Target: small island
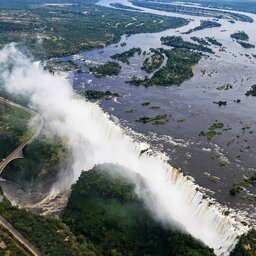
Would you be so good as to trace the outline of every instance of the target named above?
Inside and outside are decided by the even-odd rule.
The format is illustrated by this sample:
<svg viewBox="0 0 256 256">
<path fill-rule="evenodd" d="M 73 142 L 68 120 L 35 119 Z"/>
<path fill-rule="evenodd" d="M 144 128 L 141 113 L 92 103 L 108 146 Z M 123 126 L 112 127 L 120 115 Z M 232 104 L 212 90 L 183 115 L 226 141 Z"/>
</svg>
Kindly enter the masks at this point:
<svg viewBox="0 0 256 256">
<path fill-rule="evenodd" d="M 209 21 L 201 20 L 200 23 L 200 25 L 192 29 L 191 29 L 184 33 L 185 34 L 189 34 L 193 32 L 206 29 L 211 28 L 217 27 L 221 27 L 221 24 L 215 21 Z"/>
<path fill-rule="evenodd" d="M 120 61 L 129 65 L 129 59 L 135 56 L 136 52 L 139 55 L 141 55 L 142 52 L 140 48 L 136 48 L 134 47 L 129 50 L 122 53 L 116 54 L 111 56 L 112 59 Z"/>
<path fill-rule="evenodd" d="M 113 76 L 117 76 L 121 71 L 121 65 L 115 62 L 111 61 L 108 62 L 102 65 L 91 67 L 89 69 L 90 72 L 94 74 L 95 74 L 95 76 L 99 78 Z"/>
</svg>

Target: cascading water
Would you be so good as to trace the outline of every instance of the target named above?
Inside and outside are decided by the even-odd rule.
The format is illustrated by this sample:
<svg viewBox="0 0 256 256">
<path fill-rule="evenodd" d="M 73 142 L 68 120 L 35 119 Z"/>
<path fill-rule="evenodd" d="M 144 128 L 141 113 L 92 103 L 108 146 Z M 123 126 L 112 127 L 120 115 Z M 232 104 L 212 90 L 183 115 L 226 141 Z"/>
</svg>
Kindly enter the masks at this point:
<svg viewBox="0 0 256 256">
<path fill-rule="evenodd" d="M 199 190 L 195 184 L 176 169 L 171 167 L 159 157 L 141 154 L 141 145 L 126 135 L 120 127 L 110 120 L 109 115 L 103 112 L 101 108 L 96 104 L 84 101 L 75 95 L 69 83 L 65 80 L 49 74 L 41 68 L 34 65 L 17 50 L 14 45 L 9 45 L 0 52 L 0 60 L 1 76 L 8 91 L 20 95 L 25 95 L 29 97 L 32 107 L 41 114 L 53 132 L 64 138 L 72 153 L 73 162 L 72 171 L 60 179 L 61 186 L 68 187 L 78 178 L 82 170 L 88 170 L 96 164 L 111 163 L 116 163 L 144 176 L 148 189 L 154 198 L 148 206 L 155 216 L 162 222 L 182 225 L 186 231 L 203 242 L 214 250 L 217 255 L 227 256 L 234 247 L 239 236 L 248 230 L 235 216 L 224 214 L 225 209 L 217 204 L 212 204 Z M 147 194 L 138 194 L 147 202 Z M 8 69 L 11 63 L 12 69 Z"/>
</svg>

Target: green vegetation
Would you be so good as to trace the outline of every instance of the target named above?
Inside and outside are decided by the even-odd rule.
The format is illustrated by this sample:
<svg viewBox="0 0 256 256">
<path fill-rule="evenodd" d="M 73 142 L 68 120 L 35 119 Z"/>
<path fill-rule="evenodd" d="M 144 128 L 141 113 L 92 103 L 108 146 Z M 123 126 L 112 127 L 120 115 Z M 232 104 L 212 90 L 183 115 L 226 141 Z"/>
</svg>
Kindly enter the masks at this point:
<svg viewBox="0 0 256 256">
<path fill-rule="evenodd" d="M 152 103 L 148 102 L 144 102 L 140 104 L 143 106 L 148 106 Z"/>
<path fill-rule="evenodd" d="M 0 230 L 0 255 L 7 256 L 28 256 L 29 254 L 13 239 L 5 229 L 1 227 Z"/>
<path fill-rule="evenodd" d="M 208 175 L 208 180 L 213 183 L 217 183 L 220 179 L 219 177 L 214 176 L 210 175 L 209 177 Z"/>
<path fill-rule="evenodd" d="M 229 192 L 230 192 L 230 195 L 234 196 L 238 193 L 242 192 L 244 189 L 240 186 L 233 185 Z"/>
<path fill-rule="evenodd" d="M 54 182 L 60 167 L 65 165 L 66 161 L 67 152 L 63 144 L 62 140 L 56 137 L 49 137 L 44 135 L 40 135 L 40 137 L 35 140 L 31 143 L 27 145 L 23 151 L 24 159 L 17 159 L 9 163 L 2 174 L 2 177 L 8 180 L 10 180 L 18 184 L 23 187 L 26 187 L 31 185 L 36 186 L 36 183 L 39 190 L 41 186 L 46 189 L 46 183 L 50 183 Z"/>
<path fill-rule="evenodd" d="M 251 44 L 247 42 L 239 41 L 236 42 L 239 43 L 242 47 L 246 49 L 255 48 L 255 45 Z"/>
<path fill-rule="evenodd" d="M 100 78 L 108 76 L 117 76 L 121 71 L 121 65 L 115 62 L 110 61 L 104 64 L 99 66 L 91 67 L 89 68 L 90 72 L 92 72 L 96 77 Z"/>
<path fill-rule="evenodd" d="M 181 49 L 186 50 L 193 50 L 201 52 L 213 53 L 213 52 L 210 48 L 204 47 L 206 46 L 196 44 L 189 42 L 183 40 L 181 36 L 169 36 L 165 37 L 161 37 L 161 41 L 163 45 L 170 46 Z"/>
<path fill-rule="evenodd" d="M 221 24 L 217 22 L 213 21 L 209 21 L 201 20 L 200 23 L 200 25 L 194 28 L 189 30 L 190 31 L 188 31 L 183 34 L 189 34 L 193 32 L 206 29 L 211 28 L 217 27 L 221 27 Z"/>
<path fill-rule="evenodd" d="M 247 96 L 256 96 L 256 84 L 252 85 L 250 90 L 249 90 L 244 94 Z"/>
<path fill-rule="evenodd" d="M 229 83 L 225 84 L 222 86 L 217 87 L 216 89 L 219 90 L 229 90 L 233 88 L 234 87 L 230 84 Z"/>
<path fill-rule="evenodd" d="M 156 84 L 180 84 L 186 80 L 192 77 L 193 77 L 193 72 L 192 67 L 196 64 L 198 63 L 201 58 L 201 55 L 196 53 L 189 52 L 180 50 L 171 50 L 169 51 L 164 51 L 168 59 L 167 58 L 167 63 L 165 67 L 156 72 L 152 78 L 152 82 Z"/>
<path fill-rule="evenodd" d="M 236 244 L 235 248 L 230 254 L 230 256 L 255 256 L 256 254 L 256 230 L 254 229 L 253 229 L 248 232 L 248 233 L 241 236 L 238 243 Z"/>
<path fill-rule="evenodd" d="M 45 66 L 44 69 L 50 71 L 48 72 L 53 73 L 57 71 L 67 72 L 76 71 L 81 73 L 82 71 L 82 70 L 77 64 L 70 60 L 65 61 L 54 59 L 48 60 Z"/>
<path fill-rule="evenodd" d="M 236 32 L 232 34 L 231 33 L 231 38 L 235 39 L 237 43 L 239 43 L 243 48 L 247 49 L 251 48 L 255 48 L 255 46 L 247 42 L 249 40 L 249 36 L 243 31 L 239 31 L 237 32 Z"/>
<path fill-rule="evenodd" d="M 137 121 L 143 123 L 153 122 L 153 125 L 157 125 L 164 124 L 168 122 L 167 115 L 165 114 L 161 114 L 151 117 L 141 117 L 135 121 Z"/>
<path fill-rule="evenodd" d="M 213 103 L 218 105 L 219 106 L 226 106 L 227 105 L 227 101 L 223 101 L 219 100 L 221 101 L 213 102 Z"/>
<path fill-rule="evenodd" d="M 214 17 L 220 19 L 237 20 L 247 22 L 253 22 L 253 19 L 251 17 L 241 14 L 233 13 L 226 11 L 217 10 L 211 9 L 204 9 L 193 6 L 171 5 L 169 0 L 163 0 L 159 2 L 157 1 L 135 0 L 130 1 L 136 6 L 148 8 L 158 10 L 170 12 L 174 12 L 183 14 L 188 15 L 206 17 Z M 229 1 L 222 1 L 222 4 L 217 7 L 222 7 L 223 2 L 226 4 L 233 5 L 234 0 L 232 3 Z M 211 1 L 210 3 L 210 7 L 212 7 L 212 5 L 218 5 L 219 1 Z M 251 2 L 247 1 L 247 3 L 255 9 L 253 2 Z M 240 1 L 240 6 L 244 9 L 247 4 L 243 3 L 243 5 Z M 205 5 L 209 7 L 209 1 L 204 1 Z M 197 0 L 197 2 L 201 3 L 202 1 L 201 0 Z M 245 8 L 248 9 L 250 13 L 250 8 Z M 163 2 L 167 2 L 169 4 L 167 4 Z"/>
<path fill-rule="evenodd" d="M 256 7 L 254 1 L 249 0 L 245 0 L 241 2 L 240 0 L 226 1 L 228 0 L 217 0 L 219 1 L 213 0 L 193 0 L 193 3 L 197 3 L 203 6 L 203 7 L 207 7 L 225 9 L 238 10 L 247 12 L 252 13 L 256 13 Z M 169 2 L 169 0 L 158 0 L 156 1 L 165 2 Z M 186 0 L 183 2 L 188 3 L 186 2 L 191 3 L 191 1 L 190 0 Z"/>
<path fill-rule="evenodd" d="M 233 183 L 232 188 L 230 190 L 230 194 L 232 195 L 236 195 L 236 194 L 241 192 L 245 190 L 243 189 L 249 187 L 256 185 L 256 174 L 253 174 L 252 176 L 248 178 L 244 178 L 244 179 Z"/>
<path fill-rule="evenodd" d="M 124 10 L 117 10 L 93 5 L 89 0 L 85 1 L 80 1 L 73 5 L 59 6 L 48 6 L 43 4 L 44 0 L 40 2 L 33 0 L 30 5 L 26 5 L 23 1 L 19 1 L 19 5 L 12 8 L 5 8 L 0 9 L 0 48 L 6 44 L 12 42 L 17 42 L 19 46 L 27 48 L 34 56 L 41 59 L 69 55 L 94 48 L 103 47 L 112 43 L 118 42 L 123 34 L 131 35 L 132 34 L 146 32 L 159 32 L 166 29 L 179 27 L 188 24 L 187 20 L 181 18 L 167 17 L 149 14 L 137 13 Z"/>
<path fill-rule="evenodd" d="M 201 131 L 199 134 L 199 136 L 203 136 L 207 137 L 208 140 L 210 140 L 217 135 L 220 135 L 224 133 L 222 132 L 226 132 L 232 129 L 229 127 L 225 127 L 223 123 L 219 122 L 216 121 L 216 122 L 211 125 L 208 129 L 207 131 Z"/>
<path fill-rule="evenodd" d="M 160 68 L 163 63 L 164 59 L 164 57 L 160 51 L 161 50 L 151 49 L 151 53 L 152 52 L 154 53 L 149 57 L 144 60 L 143 65 L 141 68 L 143 70 L 147 72 L 147 73 L 151 73 L 156 71 L 156 70 Z"/>
<path fill-rule="evenodd" d="M 237 32 L 236 32 L 232 34 L 231 33 L 231 38 L 238 40 L 244 41 L 248 41 L 249 40 L 249 36 L 243 31 L 239 31 Z"/>
<path fill-rule="evenodd" d="M 82 173 L 76 184 L 72 186 L 72 191 L 66 208 L 63 217 L 64 222 L 68 225 L 75 234 L 84 236 L 100 248 L 102 254 L 107 256 L 120 255 L 127 255 L 131 256 L 144 255 L 152 256 L 159 255 L 182 256 L 195 255 L 214 256 L 212 250 L 204 246 L 190 236 L 173 231 L 166 224 L 164 228 L 159 223 L 154 220 L 142 202 L 135 193 L 135 184 L 139 185 L 141 190 L 145 190 L 144 181 L 142 177 L 121 167 L 109 164 L 110 165 L 96 166 L 92 170 Z"/>
<path fill-rule="evenodd" d="M 159 106 L 150 106 L 149 109 L 153 109 L 156 110 L 162 108 Z"/>
<path fill-rule="evenodd" d="M 86 242 L 86 239 L 81 237 L 82 238 L 77 239 L 67 226 L 56 219 L 45 218 L 34 214 L 28 211 L 12 206 L 8 200 L 4 198 L 3 202 L 0 203 L 0 215 L 6 219 L 16 229 L 35 246 L 45 255 L 64 256 L 73 256 L 92 255 L 96 255 L 93 250 L 93 246 Z M 15 255 L 27 255 L 19 252 L 21 254 L 12 254 Z"/>
<path fill-rule="evenodd" d="M 220 46 L 221 48 L 222 44 L 223 43 L 218 42 L 215 38 L 211 37 L 206 37 L 206 40 L 213 45 Z"/>
<path fill-rule="evenodd" d="M 205 39 L 193 36 L 194 37 L 189 38 L 192 40 L 202 45 L 208 45 L 209 47 L 210 43 L 205 40 Z"/>
<path fill-rule="evenodd" d="M 113 93 L 107 90 L 108 91 L 101 91 L 91 90 L 87 90 L 89 91 L 85 91 L 83 94 L 87 99 L 92 100 L 103 99 L 103 98 L 107 100 L 112 99 L 114 97 L 121 97 L 121 95 L 120 94 L 115 92 L 116 93 Z"/>
<path fill-rule="evenodd" d="M 138 79 L 134 76 L 129 82 L 130 84 L 137 85 L 142 85 L 146 86 L 157 85 L 163 86 L 178 85 L 182 84 L 184 81 L 193 77 L 193 66 L 197 64 L 201 58 L 201 54 L 184 50 L 176 49 L 168 50 L 160 48 L 160 50 L 163 55 L 164 53 L 167 58 L 166 65 L 162 67 L 153 74 L 151 78 L 146 77 L 143 79 Z"/>
<path fill-rule="evenodd" d="M 28 130 L 28 124 L 31 118 L 31 113 L 23 109 L 12 105 L 5 101 L 0 99 L 0 161 L 13 151 L 16 147 L 20 145 L 22 141 L 22 137 Z"/>
<path fill-rule="evenodd" d="M 129 59 L 135 56 L 136 52 L 139 55 L 141 55 L 141 50 L 140 48 L 136 48 L 134 47 L 129 50 L 122 53 L 116 54 L 110 57 L 113 59 L 118 60 L 124 63 L 129 64 Z"/>
<path fill-rule="evenodd" d="M 162 85 L 174 85 L 172 84 L 180 85 L 186 80 L 193 77 L 193 71 L 192 69 L 194 65 L 198 63 L 201 58 L 201 55 L 197 53 L 186 51 L 175 49 L 171 50 L 162 50 L 162 52 L 166 55 L 167 59 L 167 61 L 166 65 L 154 73 L 149 82 L 149 84 Z"/>
<path fill-rule="evenodd" d="M 182 119 L 178 119 L 177 122 L 180 123 L 185 122 L 186 119 L 184 118 L 180 118 Z"/>
</svg>

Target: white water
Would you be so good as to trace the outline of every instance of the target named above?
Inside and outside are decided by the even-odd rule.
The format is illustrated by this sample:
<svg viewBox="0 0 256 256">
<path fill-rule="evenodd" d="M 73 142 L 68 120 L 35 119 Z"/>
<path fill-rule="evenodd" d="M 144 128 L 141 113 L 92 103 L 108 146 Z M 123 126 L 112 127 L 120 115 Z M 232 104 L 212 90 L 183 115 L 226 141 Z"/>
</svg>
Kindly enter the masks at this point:
<svg viewBox="0 0 256 256">
<path fill-rule="evenodd" d="M 214 250 L 217 255 L 227 256 L 234 247 L 238 237 L 249 229 L 243 226 L 238 219 L 238 215 L 234 214 L 226 216 L 222 213 L 227 210 L 216 204 L 209 204 L 210 200 L 203 199 L 203 195 L 195 184 L 177 170 L 168 165 L 161 157 L 140 154 L 143 145 L 134 141 L 124 133 L 120 127 L 110 120 L 109 116 L 96 104 L 84 101 L 74 94 L 70 84 L 64 79 L 50 75 L 27 59 L 13 45 L 9 45 L 0 52 L 0 75 L 8 91 L 14 94 L 29 96 L 32 107 L 41 114 L 50 128 L 52 133 L 59 135 L 66 140 L 73 158 L 73 165 L 69 173 L 63 172 L 58 188 L 67 189 L 78 178 L 82 170 L 88 170 L 96 164 L 109 163 L 117 163 L 143 176 L 154 200 L 150 200 L 151 196 L 143 194 L 139 194 L 148 204 L 149 208 L 157 218 L 163 222 L 184 226 L 185 230 L 193 236 L 199 239 Z M 9 63 L 14 64 L 13 70 L 8 71 Z"/>
</svg>

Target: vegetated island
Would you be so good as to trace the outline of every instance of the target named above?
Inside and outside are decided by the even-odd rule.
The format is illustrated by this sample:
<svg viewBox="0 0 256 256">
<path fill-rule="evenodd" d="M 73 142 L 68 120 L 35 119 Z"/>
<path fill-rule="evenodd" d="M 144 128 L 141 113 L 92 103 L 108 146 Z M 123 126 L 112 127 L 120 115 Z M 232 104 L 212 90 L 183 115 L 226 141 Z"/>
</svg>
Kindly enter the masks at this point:
<svg viewBox="0 0 256 256">
<path fill-rule="evenodd" d="M 113 93 L 108 90 L 104 91 L 92 90 L 88 90 L 81 94 L 84 95 L 87 99 L 91 100 L 104 99 L 109 100 L 113 98 L 114 97 L 121 97 L 121 94 L 120 94 L 116 92 Z"/>
<path fill-rule="evenodd" d="M 161 114 L 151 117 L 141 117 L 135 121 L 143 123 L 153 122 L 153 125 L 159 125 L 164 124 L 168 122 L 167 115 L 165 114 Z"/>
<path fill-rule="evenodd" d="M 82 68 L 71 60 L 65 60 L 51 59 L 47 61 L 44 67 L 45 70 L 49 71 L 49 72 L 54 74 L 56 72 L 70 72 L 75 71 L 79 73 L 82 73 Z"/>
<path fill-rule="evenodd" d="M 97 66 L 91 67 L 89 67 L 89 71 L 95 75 L 95 76 L 99 78 L 113 76 L 117 76 L 121 71 L 121 65 L 117 63 L 112 61 L 108 61 L 107 63 Z"/>
<path fill-rule="evenodd" d="M 256 84 L 255 84 L 251 86 L 250 90 L 249 90 L 244 94 L 247 96 L 254 96 L 255 98 L 256 94 Z"/>
<path fill-rule="evenodd" d="M 234 39 L 244 41 L 248 41 L 249 39 L 248 33 L 247 35 L 244 31 L 238 31 L 232 34 L 231 35 L 230 37 Z"/>
<path fill-rule="evenodd" d="M 176 48 L 190 50 L 198 51 L 201 52 L 214 53 L 211 49 L 200 44 L 196 44 L 186 41 L 185 42 L 181 36 L 168 36 L 166 37 L 161 37 L 161 41 L 163 45 L 170 46 Z"/>
<path fill-rule="evenodd" d="M 207 131 L 201 131 L 199 134 L 199 136 L 203 136 L 207 137 L 208 141 L 209 140 L 213 139 L 216 135 L 221 135 L 225 132 L 229 131 L 233 128 L 227 127 L 229 126 L 225 127 L 225 125 L 221 122 L 216 121 L 216 122 L 211 125 L 208 129 Z"/>
<path fill-rule="evenodd" d="M 249 38 L 248 34 L 247 34 L 243 31 L 238 31 L 234 33 L 229 36 L 237 41 L 236 42 L 240 44 L 243 48 L 247 49 L 251 48 L 255 48 L 255 45 L 248 43 Z"/>
<path fill-rule="evenodd" d="M 206 29 L 210 28 L 221 27 L 221 24 L 215 21 L 211 21 L 201 20 L 200 23 L 200 25 L 192 29 L 191 29 L 184 33 L 185 34 L 189 34 L 193 32 Z"/>
<path fill-rule="evenodd" d="M 173 49 L 169 50 L 161 48 L 157 50 L 161 53 L 165 55 L 167 59 L 166 64 L 156 71 L 150 78 L 146 76 L 145 78 L 141 79 L 136 77 L 132 77 L 130 81 L 127 82 L 134 85 L 142 85 L 147 86 L 158 85 L 162 86 L 179 85 L 183 83 L 184 81 L 193 77 L 193 66 L 197 64 L 201 58 L 201 54 L 199 53 L 186 50 L 178 49 Z"/>
<path fill-rule="evenodd" d="M 230 21 L 235 21 L 233 20 L 247 22 L 253 23 L 253 19 L 249 16 L 242 14 L 234 13 L 228 12 L 230 11 L 225 11 L 214 9 L 203 9 L 199 7 L 195 6 L 186 6 L 170 4 L 169 0 L 167 5 L 164 1 L 160 2 L 156 1 L 136 0 L 131 0 L 132 3 L 136 6 L 152 9 L 157 10 L 169 12 L 179 13 L 187 15 L 195 16 L 208 17 L 214 17 L 218 19 L 226 19 Z M 208 6 L 209 2 L 207 2 Z M 213 2 L 211 2 L 212 6 Z"/>
<path fill-rule="evenodd" d="M 111 57 L 112 59 L 120 61 L 129 65 L 129 62 L 130 58 L 134 57 L 136 53 L 139 55 L 141 55 L 142 52 L 140 48 L 134 48 L 136 47 L 132 48 L 127 51 L 113 55 Z"/>
<path fill-rule="evenodd" d="M 246 49 L 255 48 L 255 45 L 251 44 L 247 42 L 241 41 L 237 41 L 237 43 L 239 43 L 242 47 Z"/>
<path fill-rule="evenodd" d="M 190 39 L 202 45 L 205 45 L 210 46 L 210 44 L 206 39 L 193 36 L 190 38 Z"/>
<path fill-rule="evenodd" d="M 206 37 L 206 40 L 212 44 L 213 45 L 220 46 L 221 48 L 222 44 L 223 43 L 218 42 L 215 38 L 211 37 Z"/>
<path fill-rule="evenodd" d="M 160 68 L 164 61 L 164 56 L 159 49 L 155 49 L 151 48 L 150 50 L 152 54 L 151 56 L 146 58 L 143 63 L 143 66 L 140 68 L 143 70 L 147 72 L 147 73 L 151 73 L 156 71 L 156 70 Z"/>
</svg>

